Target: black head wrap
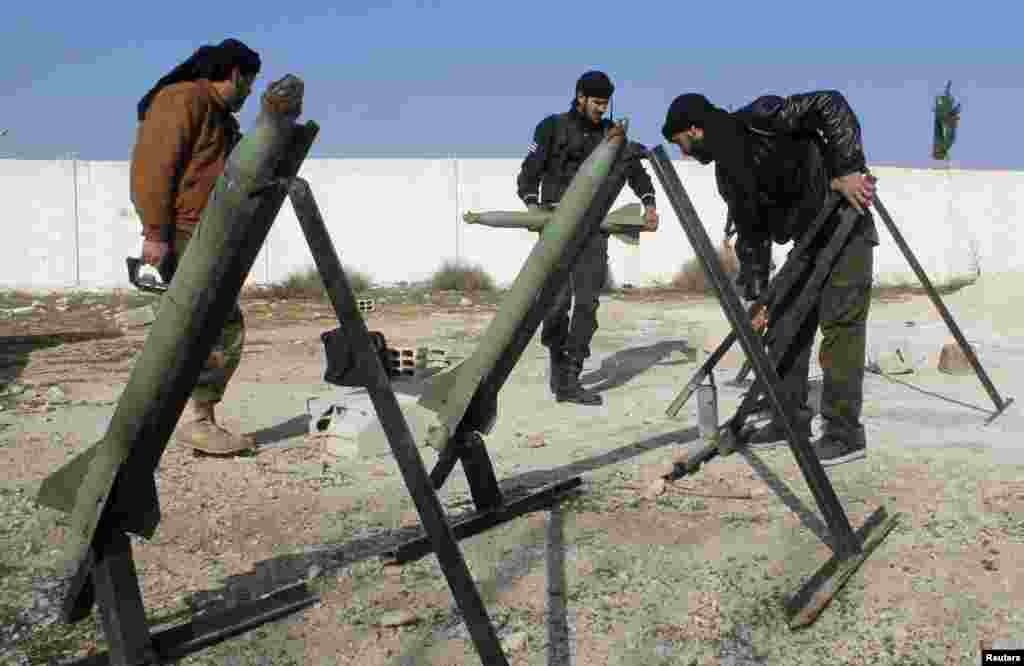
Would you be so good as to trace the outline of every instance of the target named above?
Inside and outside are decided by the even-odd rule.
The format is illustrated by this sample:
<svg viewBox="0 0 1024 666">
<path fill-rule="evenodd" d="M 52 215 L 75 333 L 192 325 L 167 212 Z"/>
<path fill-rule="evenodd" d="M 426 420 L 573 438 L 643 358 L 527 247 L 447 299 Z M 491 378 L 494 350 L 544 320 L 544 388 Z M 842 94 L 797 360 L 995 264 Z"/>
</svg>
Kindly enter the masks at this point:
<svg viewBox="0 0 1024 666">
<path fill-rule="evenodd" d="M 576 84 L 576 93 L 581 94 L 585 97 L 590 97 L 602 99 L 610 99 L 614 91 L 614 86 L 609 78 L 605 73 L 598 71 L 588 71 L 579 78 Z"/>
<path fill-rule="evenodd" d="M 229 79 L 234 68 L 238 67 L 243 76 L 250 76 L 259 73 L 261 66 L 260 56 L 239 40 L 229 38 L 216 45 L 203 45 L 188 58 L 159 80 L 147 94 L 139 102 L 137 108 L 139 122 L 143 119 L 153 99 L 162 88 L 175 83 L 205 79 L 213 81 L 221 81 Z"/>
<path fill-rule="evenodd" d="M 730 213 L 735 221 L 738 230 L 748 238 L 758 225 L 757 188 L 753 162 L 750 158 L 749 147 L 743 126 L 739 117 L 713 105 L 701 94 L 689 93 L 676 97 L 669 107 L 662 130 L 663 137 L 670 142 L 672 136 L 691 127 L 704 129 L 704 142 L 700 147 L 691 149 L 693 156 L 704 164 L 714 161 L 720 191 L 728 203 Z"/>
<path fill-rule="evenodd" d="M 721 111 L 710 103 L 705 96 L 695 93 L 688 93 L 675 98 L 669 107 L 662 131 L 665 140 L 670 142 L 673 135 L 686 130 L 693 126 L 704 129 L 709 117 L 715 115 L 715 111 Z"/>
</svg>

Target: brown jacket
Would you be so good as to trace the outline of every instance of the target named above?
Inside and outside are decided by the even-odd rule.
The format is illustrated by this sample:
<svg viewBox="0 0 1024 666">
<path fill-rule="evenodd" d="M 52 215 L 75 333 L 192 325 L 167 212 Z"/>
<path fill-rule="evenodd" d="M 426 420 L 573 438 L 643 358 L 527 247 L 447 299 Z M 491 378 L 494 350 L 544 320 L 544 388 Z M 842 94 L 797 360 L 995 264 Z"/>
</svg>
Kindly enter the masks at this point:
<svg viewBox="0 0 1024 666">
<path fill-rule="evenodd" d="M 144 237 L 149 240 L 171 240 L 177 233 L 191 235 L 207 202 L 213 187 L 224 168 L 226 157 L 240 138 L 239 125 L 210 81 L 202 79 L 197 81 L 176 83 L 166 87 L 156 95 L 139 126 L 131 160 L 130 177 L 131 199 L 142 222 Z"/>
</svg>

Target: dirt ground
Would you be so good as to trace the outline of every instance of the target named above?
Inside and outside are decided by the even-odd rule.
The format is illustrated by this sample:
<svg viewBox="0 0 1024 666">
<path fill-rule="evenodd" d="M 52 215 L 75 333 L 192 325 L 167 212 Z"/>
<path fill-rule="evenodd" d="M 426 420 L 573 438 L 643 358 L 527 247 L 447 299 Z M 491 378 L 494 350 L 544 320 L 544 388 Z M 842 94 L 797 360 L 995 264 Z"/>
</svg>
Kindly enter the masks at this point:
<svg viewBox="0 0 1024 666">
<path fill-rule="evenodd" d="M 656 480 L 673 458 L 697 442 L 694 399 L 674 421 L 663 410 L 728 328 L 714 300 L 622 292 L 603 300 L 595 349 L 582 378 L 605 394 L 600 409 L 556 404 L 546 393 L 545 352 L 534 339 L 503 390 L 498 423 L 486 440 L 506 495 L 582 474 L 583 488 L 555 509 L 531 513 L 460 544 L 512 664 L 975 664 L 982 644 L 1024 638 L 1024 460 L 1013 456 L 1022 422 L 1017 405 L 985 427 L 986 395 L 975 377 L 934 372 L 932 348 L 914 373 L 898 377 L 868 376 L 865 415 L 871 449 L 867 460 L 829 469 L 829 476 L 855 529 L 880 505 L 902 519 L 811 627 L 788 630 L 782 605 L 830 556 L 824 522 L 787 446 L 716 458 L 690 477 L 662 486 Z M 245 356 L 223 406 L 222 421 L 257 436 L 257 455 L 226 459 L 198 457 L 172 440 L 156 474 L 163 518 L 152 540 L 133 539 L 135 560 L 151 625 L 164 627 L 303 579 L 321 596 L 317 605 L 185 658 L 183 664 L 469 664 L 480 663 L 434 556 L 396 567 L 378 556 L 415 532 L 419 520 L 391 455 L 344 459 L 330 454 L 324 438 L 307 434 L 306 398 L 359 399 L 323 382 L 324 360 L 319 334 L 338 325 L 327 303 L 273 299 L 251 292 L 242 301 L 248 327 Z M 64 663 L 107 649 L 94 619 L 68 626 L 58 623 L 55 592 L 68 516 L 33 504 L 41 480 L 102 435 L 149 329 L 119 329 L 115 314 L 146 302 L 130 294 L 4 295 L 7 310 L 37 302 L 37 308 L 0 319 L 0 662 L 16 664 Z M 496 307 L 444 293 L 427 302 L 380 302 L 366 320 L 394 346 L 440 346 L 455 356 L 469 354 Z M 871 314 L 875 345 L 915 321 L 911 344 L 946 335 L 924 297 L 878 300 Z M 1024 346 L 1023 327 L 979 348 L 982 361 L 1003 394 L 1018 395 L 1024 381 L 1015 375 Z M 742 390 L 724 386 L 743 358 L 731 352 L 718 368 L 722 420 L 738 406 Z M 439 496 L 453 517 L 471 508 L 466 478 L 457 470 Z M 414 397 L 423 386 L 395 381 L 396 391 Z M 428 471 L 437 457 L 430 448 L 419 449 Z M 974 343 L 976 327 L 960 321 Z"/>
</svg>

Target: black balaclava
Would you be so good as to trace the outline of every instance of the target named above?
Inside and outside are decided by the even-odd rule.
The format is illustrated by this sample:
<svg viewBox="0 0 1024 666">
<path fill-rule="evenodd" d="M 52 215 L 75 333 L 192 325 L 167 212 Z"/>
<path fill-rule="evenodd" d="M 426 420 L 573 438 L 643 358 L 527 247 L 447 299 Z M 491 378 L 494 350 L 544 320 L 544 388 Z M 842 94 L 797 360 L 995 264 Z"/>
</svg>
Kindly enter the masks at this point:
<svg viewBox="0 0 1024 666">
<path fill-rule="evenodd" d="M 757 184 L 752 163 L 749 158 L 747 141 L 741 121 L 735 116 L 713 105 L 702 95 L 694 93 L 677 96 L 670 106 L 661 132 L 669 143 L 672 136 L 693 126 L 704 130 L 704 140 L 692 150 L 693 156 L 705 165 L 714 160 L 718 173 L 731 193 L 730 210 L 741 233 L 749 233 L 758 222 L 757 193 Z"/>
<path fill-rule="evenodd" d="M 222 81 L 230 78 L 233 68 L 238 67 L 243 76 L 251 76 L 259 73 L 261 66 L 260 56 L 239 40 L 229 38 L 216 45 L 203 45 L 198 49 L 185 61 L 159 80 L 153 87 L 140 101 L 137 106 L 138 120 L 142 121 L 155 95 L 163 88 L 175 83 L 205 79 L 213 81 Z"/>
</svg>

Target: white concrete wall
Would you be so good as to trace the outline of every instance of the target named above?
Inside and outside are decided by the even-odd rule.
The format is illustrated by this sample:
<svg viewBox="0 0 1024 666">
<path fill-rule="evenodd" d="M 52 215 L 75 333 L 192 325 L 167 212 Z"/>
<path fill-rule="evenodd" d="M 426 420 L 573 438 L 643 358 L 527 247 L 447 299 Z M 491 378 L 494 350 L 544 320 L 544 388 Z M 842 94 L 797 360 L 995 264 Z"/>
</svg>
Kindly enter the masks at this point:
<svg viewBox="0 0 1024 666">
<path fill-rule="evenodd" d="M 467 210 L 522 210 L 514 191 L 518 159 L 313 159 L 306 162 L 300 175 L 309 180 L 343 262 L 368 273 L 379 283 L 425 280 L 444 260 L 457 258 L 484 266 L 501 285 L 513 281 L 537 236 L 529 232 L 465 226 L 460 217 Z M 0 286 L 22 288 L 80 287 L 103 288 L 127 286 L 124 257 L 140 253 L 140 226 L 128 195 L 128 162 L 0 160 L 0 192 L 7 232 L 0 246 Z M 972 274 L 975 260 L 986 273 L 1018 269 L 1024 264 L 1024 245 L 1016 233 L 1024 208 L 1024 172 L 914 170 L 878 166 L 879 193 L 932 281 Z M 663 223 L 657 234 L 644 234 L 639 248 L 611 241 L 611 262 L 616 281 L 643 285 L 668 280 L 693 253 L 653 173 Z M 285 205 L 249 278 L 258 283 L 280 281 L 291 272 L 313 263 L 290 205 Z M 715 191 L 712 167 L 677 161 L 676 168 L 715 244 L 721 240 L 726 209 Z M 878 218 L 882 243 L 876 254 L 876 277 L 889 281 L 914 281 L 913 272 Z M 616 206 L 638 201 L 627 185 Z M 779 261 L 788 248 L 776 247 Z"/>
</svg>

